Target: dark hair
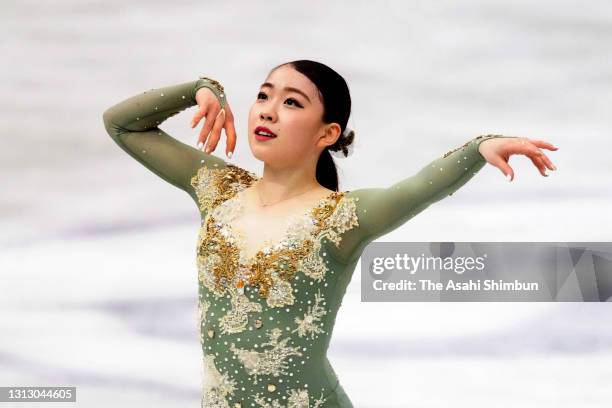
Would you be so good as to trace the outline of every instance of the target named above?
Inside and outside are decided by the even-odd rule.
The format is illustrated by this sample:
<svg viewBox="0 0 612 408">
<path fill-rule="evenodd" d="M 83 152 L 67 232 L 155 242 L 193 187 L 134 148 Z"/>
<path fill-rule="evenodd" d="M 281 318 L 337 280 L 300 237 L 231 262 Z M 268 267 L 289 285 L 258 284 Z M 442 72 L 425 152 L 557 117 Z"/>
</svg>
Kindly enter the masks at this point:
<svg viewBox="0 0 612 408">
<path fill-rule="evenodd" d="M 336 165 L 329 150 L 346 150 L 346 146 L 352 142 L 353 133 L 348 141 L 341 136 L 346 128 L 351 111 L 351 99 L 348 85 L 342 76 L 326 65 L 315 61 L 307 60 L 296 60 L 276 66 L 271 72 L 282 66 L 289 65 L 308 78 L 318 89 L 323 105 L 323 115 L 322 119 L 324 123 L 338 123 L 341 128 L 341 135 L 334 144 L 325 148 L 319 157 L 316 168 L 316 179 L 323 186 L 334 191 L 338 191 L 338 177 Z"/>
</svg>

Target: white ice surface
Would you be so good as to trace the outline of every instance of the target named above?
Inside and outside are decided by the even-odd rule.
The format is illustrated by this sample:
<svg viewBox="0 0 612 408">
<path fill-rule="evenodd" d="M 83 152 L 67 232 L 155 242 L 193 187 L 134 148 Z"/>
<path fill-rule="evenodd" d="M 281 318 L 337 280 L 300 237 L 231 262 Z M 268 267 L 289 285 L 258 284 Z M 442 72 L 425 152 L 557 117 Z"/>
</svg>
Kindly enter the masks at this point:
<svg viewBox="0 0 612 408">
<path fill-rule="evenodd" d="M 543 179 L 526 158 L 511 159 L 516 181 L 508 184 L 498 170 L 488 165 L 458 193 L 432 206 L 381 241 L 611 241 L 612 106 L 612 5 L 609 1 L 547 0 L 499 0 L 355 2 L 303 2 L 89 1 L 62 0 L 45 2 L 3 1 L 0 23 L 3 28 L 1 76 L 0 173 L 0 386 L 77 385 L 78 407 L 198 407 L 201 353 L 196 330 L 197 285 L 194 252 L 199 221 L 194 204 L 187 195 L 145 170 L 111 142 L 103 129 L 102 112 L 117 101 L 147 89 L 182 82 L 207 74 L 224 82 L 235 115 L 239 140 L 233 162 L 260 174 L 261 164 L 251 157 L 246 137 L 247 113 L 268 70 L 282 62 L 305 57 L 329 64 L 347 78 L 354 104 L 348 126 L 356 130 L 355 154 L 347 160 L 338 160 L 342 189 L 387 186 L 418 171 L 431 160 L 479 134 L 494 133 L 541 138 L 561 147 L 549 156 L 560 170 Z M 360 303 L 358 268 L 339 312 L 329 355 L 341 382 L 357 408 L 470 407 L 609 408 L 612 400 L 612 329 L 609 303 Z M 197 132 L 188 127 L 193 109 L 170 119 L 161 127 L 181 140 L 191 144 Z M 224 135 L 215 153 L 223 155 Z"/>
</svg>

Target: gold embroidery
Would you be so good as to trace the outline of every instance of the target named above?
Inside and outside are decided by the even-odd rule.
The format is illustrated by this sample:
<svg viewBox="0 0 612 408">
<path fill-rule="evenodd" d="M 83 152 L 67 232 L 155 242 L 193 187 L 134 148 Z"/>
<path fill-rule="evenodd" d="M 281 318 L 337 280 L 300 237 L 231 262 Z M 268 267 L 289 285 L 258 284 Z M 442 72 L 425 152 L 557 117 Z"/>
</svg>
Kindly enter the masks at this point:
<svg viewBox="0 0 612 408">
<path fill-rule="evenodd" d="M 227 168 L 212 170 L 208 169 L 199 171 L 193 184 L 197 186 L 198 197 L 202 206 L 213 211 L 208 211 L 199 235 L 198 250 L 198 265 L 200 281 L 219 296 L 223 295 L 228 287 L 235 287 L 239 280 L 244 279 L 252 286 L 257 286 L 260 297 L 265 298 L 268 307 L 280 307 L 294 303 L 293 289 L 290 283 L 296 273 L 300 270 L 307 276 L 318 281 L 323 279 L 328 269 L 320 255 L 321 240 L 325 235 L 338 246 L 340 242 L 342 233 L 358 225 L 354 198 L 345 196 L 349 192 L 333 192 L 323 198 L 311 209 L 295 219 L 290 225 L 284 238 L 274 245 L 263 247 L 250 260 L 245 257 L 244 237 L 237 231 L 232 230 L 231 223 L 240 213 L 243 207 L 237 194 L 250 185 L 257 178 L 251 173 L 229 164 Z"/>
<path fill-rule="evenodd" d="M 236 290 L 231 290 L 231 302 L 232 308 L 219 321 L 222 332 L 226 334 L 233 333 L 237 333 L 243 331 L 248 326 L 248 312 L 262 312 L 262 306 L 258 303 L 250 301 L 246 295 L 236 292 Z"/>
<path fill-rule="evenodd" d="M 291 337 L 287 337 L 279 341 L 282 331 L 280 328 L 273 328 L 268 334 L 270 341 L 260 344 L 264 346 L 268 345 L 272 347 L 261 352 L 238 348 L 231 342 L 230 350 L 235 354 L 246 370 L 248 374 L 254 376 L 254 383 L 257 383 L 257 375 L 272 375 L 276 377 L 287 374 L 288 365 L 285 359 L 290 356 L 303 356 L 298 347 L 286 346 Z"/>
<path fill-rule="evenodd" d="M 325 235 L 337 246 L 340 244 L 343 233 L 359 225 L 358 220 L 355 199 L 346 200 L 346 199 L 340 201 L 336 210 L 332 212 L 328 219 L 329 227 L 328 229 L 324 230 Z"/>
<path fill-rule="evenodd" d="M 300 337 L 306 336 L 309 332 L 311 339 L 315 339 L 315 335 L 322 333 L 323 330 L 318 323 L 327 312 L 320 304 L 324 300 L 319 289 L 315 295 L 314 305 L 308 307 L 308 309 L 303 318 L 295 317 L 295 322 L 298 327 L 291 332 L 297 332 Z"/>
<path fill-rule="evenodd" d="M 203 360 L 202 392 L 203 390 L 201 405 L 202 408 L 229 408 L 229 404 L 226 399 L 228 395 L 232 396 L 236 387 L 236 380 L 230 379 L 227 373 L 221 374 L 217 369 L 214 363 L 215 356 L 211 355 L 206 355 Z"/>
<path fill-rule="evenodd" d="M 222 202 L 232 197 L 239 191 L 252 183 L 257 177 L 255 174 L 239 167 L 228 163 L 225 168 L 220 169 L 216 168 L 210 168 L 206 166 L 202 166 L 191 179 L 190 183 L 194 188 L 201 210 L 208 210 L 217 206 Z"/>
<path fill-rule="evenodd" d="M 323 259 L 320 255 L 322 237 L 326 237 L 338 247 L 342 239 L 342 234 L 354 227 L 359 226 L 355 200 L 351 197 L 345 197 L 343 200 L 341 196 L 335 207 L 327 208 L 329 215 L 326 219 L 326 228 L 321 228 L 313 242 L 314 248 L 307 252 L 306 256 L 300 259 L 299 267 L 304 274 L 317 281 L 322 281 L 328 270 Z M 324 207 L 323 211 L 327 210 Z"/>
<path fill-rule="evenodd" d="M 199 279 L 204 285 L 218 296 L 224 295 L 227 287 L 233 280 L 235 272 L 238 267 L 238 248 L 224 236 L 224 231 L 215 225 L 215 219 L 209 214 L 206 218 L 205 224 L 202 228 L 205 230 L 201 235 L 201 239 L 198 245 L 198 254 L 197 259 L 199 275 Z"/>
<path fill-rule="evenodd" d="M 259 287 L 259 296 L 267 299 L 267 305 L 271 307 L 280 307 L 293 304 L 294 299 L 290 282 L 299 269 L 305 274 L 313 279 L 322 280 L 327 270 L 323 260 L 319 255 L 321 237 L 328 234 L 337 244 L 340 240 L 340 235 L 334 230 L 343 231 L 357 225 L 355 213 L 346 221 L 334 216 L 332 225 L 328 225 L 326 220 L 333 216 L 336 208 L 344 209 L 342 214 L 346 214 L 346 209 L 351 207 L 354 211 L 356 206 L 339 206 L 347 194 L 342 192 L 332 192 L 329 196 L 324 198 L 312 209 L 295 220 L 288 229 L 286 236 L 271 248 L 265 247 L 254 255 L 251 261 L 241 258 L 239 262 L 249 268 L 248 284 Z M 239 236 L 233 240 L 239 247 L 239 256 L 245 252 L 244 245 L 244 239 L 234 232 L 229 225 L 238 212 L 235 206 L 240 206 L 239 200 L 231 200 L 225 203 L 231 208 L 224 211 L 215 212 L 216 216 L 221 216 L 221 223 L 230 231 L 229 235 Z"/>
</svg>

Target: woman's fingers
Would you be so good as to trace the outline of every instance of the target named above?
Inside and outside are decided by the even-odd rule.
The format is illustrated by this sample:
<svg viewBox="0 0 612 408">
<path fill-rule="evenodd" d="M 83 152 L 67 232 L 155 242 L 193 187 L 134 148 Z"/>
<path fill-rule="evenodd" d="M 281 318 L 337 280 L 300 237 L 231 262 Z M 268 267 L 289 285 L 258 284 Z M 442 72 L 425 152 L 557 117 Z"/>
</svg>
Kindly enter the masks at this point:
<svg viewBox="0 0 612 408">
<path fill-rule="evenodd" d="M 225 128 L 227 137 L 226 146 L 226 155 L 230 158 L 234 150 L 236 145 L 236 141 L 237 137 L 234 125 L 234 118 L 229 105 L 226 105 L 226 117 Z"/>
<path fill-rule="evenodd" d="M 526 156 L 531 160 L 542 176 L 548 177 L 547 169 L 556 170 L 556 166 L 552 162 L 541 149 L 546 149 L 554 151 L 559 149 L 550 143 L 542 140 L 533 140 L 522 137 L 517 137 L 499 144 L 503 147 L 489 155 L 486 151 L 488 162 L 497 167 L 508 177 L 511 182 L 514 178 L 514 172 L 507 162 L 512 154 L 521 154 Z"/>
<path fill-rule="evenodd" d="M 217 115 L 213 122 L 214 122 L 210 136 L 206 144 L 205 151 L 207 153 L 214 151 L 217 145 L 220 138 L 221 132 L 225 119 L 224 109 L 221 109 Z"/>
<path fill-rule="evenodd" d="M 538 140 L 528 139 L 531 143 L 535 144 L 537 147 L 544 148 L 549 150 L 553 150 L 554 151 L 559 149 L 550 143 L 542 140 Z"/>
<path fill-rule="evenodd" d="M 538 157 L 533 157 L 529 156 L 530 159 L 539 171 L 540 172 L 542 176 L 548 177 L 548 175 L 546 173 L 546 167 L 544 164 L 542 159 Z"/>
<path fill-rule="evenodd" d="M 494 161 L 490 163 L 499 168 L 509 181 L 512 181 L 514 178 L 514 172 L 512 168 L 510 166 L 507 161 L 504 160 L 501 156 L 497 155 L 493 160 Z"/>
<path fill-rule="evenodd" d="M 553 170 L 553 171 L 557 169 L 556 167 L 548 157 L 543 153 L 542 154 L 542 160 L 545 165 L 551 170 Z"/>
<path fill-rule="evenodd" d="M 191 128 L 193 128 L 197 126 L 197 125 L 200 121 L 206 114 L 206 110 L 202 109 L 199 109 L 195 114 L 191 122 Z"/>
<path fill-rule="evenodd" d="M 554 151 L 559 149 L 548 142 L 541 140 L 534 140 L 528 139 L 531 143 L 531 144 L 535 145 L 540 157 L 542 160 L 544 165 L 551 170 L 556 170 L 556 166 L 552 162 L 539 148 L 542 148 Z"/>
<path fill-rule="evenodd" d="M 203 145 L 207 145 L 207 140 L 208 136 L 211 131 L 216 119 L 218 114 L 219 114 L 220 110 L 213 109 L 206 114 L 205 124 L 201 130 L 199 136 L 199 142 Z"/>
<path fill-rule="evenodd" d="M 551 170 L 556 170 L 556 168 L 552 162 L 535 144 L 531 143 L 527 143 L 524 145 L 526 150 L 525 153 L 530 159 L 537 159 L 541 161 L 547 167 Z"/>
</svg>

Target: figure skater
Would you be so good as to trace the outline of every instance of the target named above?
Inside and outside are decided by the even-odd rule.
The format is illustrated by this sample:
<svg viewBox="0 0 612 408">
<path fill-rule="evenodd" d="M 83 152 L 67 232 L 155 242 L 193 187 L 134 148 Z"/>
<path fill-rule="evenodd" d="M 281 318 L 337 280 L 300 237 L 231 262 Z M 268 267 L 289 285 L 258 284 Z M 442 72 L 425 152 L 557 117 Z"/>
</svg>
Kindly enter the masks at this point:
<svg viewBox="0 0 612 408">
<path fill-rule="evenodd" d="M 199 322 L 203 361 L 202 408 L 349 408 L 353 406 L 326 356 L 338 310 L 359 257 L 367 244 L 402 225 L 433 203 L 453 194 L 488 163 L 500 169 L 510 182 L 515 176 L 507 161 L 511 155 L 527 155 L 542 175 L 556 167 L 541 149 L 558 150 L 546 141 L 513 136 L 481 135 L 432 161 L 416 174 L 389 185 L 340 192 L 334 158 L 351 155 L 355 132 L 347 127 L 352 102 L 346 81 L 327 65 L 308 60 L 297 60 L 273 67 L 259 90 L 248 116 L 248 142 L 253 156 L 265 163 L 261 177 L 212 154 L 216 148 L 223 128 L 227 136 L 226 155 L 230 159 L 236 145 L 234 118 L 222 84 L 208 77 L 143 92 L 106 109 L 103 116 L 106 131 L 123 150 L 158 176 L 191 195 L 201 215 L 196 251 L 199 288 Z M 199 106 L 191 122 L 192 129 L 204 120 L 196 148 L 182 143 L 158 127 L 168 118 L 194 105 Z"/>
</svg>

